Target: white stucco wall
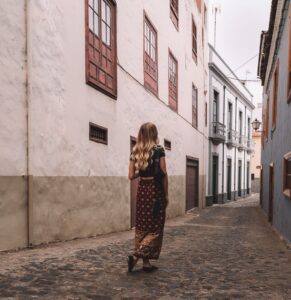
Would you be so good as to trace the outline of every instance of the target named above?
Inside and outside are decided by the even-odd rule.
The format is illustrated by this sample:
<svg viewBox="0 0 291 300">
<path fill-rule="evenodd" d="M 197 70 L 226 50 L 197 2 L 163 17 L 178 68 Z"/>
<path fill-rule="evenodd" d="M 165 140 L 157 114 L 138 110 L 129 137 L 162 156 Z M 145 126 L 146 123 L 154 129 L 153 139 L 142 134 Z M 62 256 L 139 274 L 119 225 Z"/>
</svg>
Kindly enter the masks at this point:
<svg viewBox="0 0 291 300">
<path fill-rule="evenodd" d="M 1 38 L 0 51 L 0 81 L 1 85 L 0 92 L 0 168 L 0 176 L 15 176 L 26 175 L 26 134 L 27 130 L 26 119 L 26 110 L 25 85 L 26 79 L 25 56 L 25 0 L 4 0 L 0 2 L 0 34 Z"/>
<path fill-rule="evenodd" d="M 151 121 L 157 124 L 162 142 L 165 137 L 172 141 L 172 150 L 169 154 L 169 174 L 185 175 L 185 154 L 200 158 L 200 173 L 206 174 L 202 158 L 207 148 L 203 148 L 204 120 L 204 105 L 205 101 L 204 90 L 207 89 L 205 68 L 200 42 L 199 51 L 198 68 L 191 57 L 191 12 L 199 26 L 202 21 L 194 1 L 180 1 L 179 32 L 177 32 L 170 19 L 168 2 L 164 1 L 131 2 L 126 0 L 117 3 L 117 28 L 118 62 L 129 74 L 118 67 L 118 100 L 113 100 L 89 86 L 85 84 L 85 40 L 84 1 L 76 2 L 69 5 L 67 1 L 54 1 L 40 1 L 31 3 L 31 23 L 40 25 L 31 27 L 32 55 L 32 86 L 31 104 L 32 134 L 31 154 L 34 159 L 31 163 L 32 173 L 37 176 L 91 176 L 123 176 L 127 174 L 129 150 L 129 135 L 135 136 L 141 123 Z M 143 13 L 144 9 L 158 31 L 159 85 L 159 100 L 144 89 L 143 85 Z M 179 115 L 168 108 L 168 47 L 172 50 L 179 63 Z M 89 120 L 109 129 L 109 145 L 107 146 L 90 142 L 88 138 Z M 198 131 L 191 126 L 192 111 L 191 86 L 192 81 L 199 89 Z M 199 41 L 201 38 L 201 31 L 198 26 Z M 208 37 L 205 31 L 205 42 Z"/>
</svg>

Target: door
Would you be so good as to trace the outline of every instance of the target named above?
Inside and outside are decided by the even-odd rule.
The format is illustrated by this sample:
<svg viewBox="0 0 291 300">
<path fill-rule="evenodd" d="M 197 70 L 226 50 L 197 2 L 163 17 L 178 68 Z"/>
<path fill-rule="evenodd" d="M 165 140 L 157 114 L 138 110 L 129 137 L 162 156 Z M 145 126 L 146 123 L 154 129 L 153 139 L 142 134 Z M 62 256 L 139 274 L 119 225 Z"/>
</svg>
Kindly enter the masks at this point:
<svg viewBox="0 0 291 300">
<path fill-rule="evenodd" d="M 250 162 L 247 162 L 247 173 L 246 171 L 247 175 L 246 173 L 247 179 L 246 177 L 247 181 L 247 194 L 250 194 Z"/>
<path fill-rule="evenodd" d="M 242 185 L 242 162 L 240 159 L 238 162 L 238 196 L 241 197 L 242 195 L 242 189 L 241 191 Z"/>
<path fill-rule="evenodd" d="M 199 161 L 191 158 L 187 158 L 186 169 L 186 211 L 187 211 L 195 207 L 198 207 L 199 203 L 198 204 L 199 191 L 198 187 L 199 169 Z"/>
<path fill-rule="evenodd" d="M 218 203 L 218 156 L 213 156 L 213 168 L 212 166 L 213 174 L 212 183 L 212 187 L 213 203 Z"/>
<path fill-rule="evenodd" d="M 137 191 L 139 179 L 137 178 L 133 180 L 131 180 L 130 187 L 131 206 L 131 228 L 135 227 L 136 209 L 136 201 Z M 136 143 L 136 138 L 132 137 L 130 137 L 130 150 L 131 152 L 133 148 Z"/>
<path fill-rule="evenodd" d="M 231 171 L 232 167 L 232 161 L 231 159 L 227 159 L 227 199 L 230 200 L 231 200 L 231 181 L 232 169 Z"/>
<path fill-rule="evenodd" d="M 262 199 L 263 195 L 263 170 L 261 166 L 260 175 L 260 205 L 262 208 L 262 203 L 263 197 Z"/>
<path fill-rule="evenodd" d="M 273 165 L 270 165 L 269 185 L 269 214 L 268 212 L 269 217 L 269 221 L 272 225 L 273 221 L 273 214 L 274 190 L 274 169 Z"/>
</svg>

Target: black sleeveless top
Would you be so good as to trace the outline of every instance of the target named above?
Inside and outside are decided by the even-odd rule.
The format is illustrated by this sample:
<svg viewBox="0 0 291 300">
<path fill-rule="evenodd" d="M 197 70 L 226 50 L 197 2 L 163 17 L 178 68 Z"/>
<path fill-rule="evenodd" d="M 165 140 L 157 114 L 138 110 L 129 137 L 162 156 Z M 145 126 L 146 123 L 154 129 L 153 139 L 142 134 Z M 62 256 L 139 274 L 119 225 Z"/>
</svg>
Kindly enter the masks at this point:
<svg viewBox="0 0 291 300">
<path fill-rule="evenodd" d="M 139 170 L 139 176 L 142 177 L 154 177 L 154 163 L 155 159 L 159 159 L 161 157 L 165 157 L 165 152 L 164 148 L 160 145 L 156 145 L 153 150 L 153 154 L 152 155 L 149 159 L 148 163 L 149 163 L 147 168 L 144 170 Z M 132 161 L 134 161 L 134 158 L 132 153 L 131 152 L 130 159 Z"/>
</svg>

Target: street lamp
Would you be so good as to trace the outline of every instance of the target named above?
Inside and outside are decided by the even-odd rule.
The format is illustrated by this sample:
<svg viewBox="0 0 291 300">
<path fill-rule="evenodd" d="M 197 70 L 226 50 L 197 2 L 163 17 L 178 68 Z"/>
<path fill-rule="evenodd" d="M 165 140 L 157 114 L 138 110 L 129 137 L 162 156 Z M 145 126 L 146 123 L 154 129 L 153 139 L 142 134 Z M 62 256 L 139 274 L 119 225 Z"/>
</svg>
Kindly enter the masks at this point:
<svg viewBox="0 0 291 300">
<path fill-rule="evenodd" d="M 262 131 L 257 130 L 260 128 L 261 123 L 257 118 L 251 123 L 253 128 L 256 132 L 264 132 Z"/>
</svg>

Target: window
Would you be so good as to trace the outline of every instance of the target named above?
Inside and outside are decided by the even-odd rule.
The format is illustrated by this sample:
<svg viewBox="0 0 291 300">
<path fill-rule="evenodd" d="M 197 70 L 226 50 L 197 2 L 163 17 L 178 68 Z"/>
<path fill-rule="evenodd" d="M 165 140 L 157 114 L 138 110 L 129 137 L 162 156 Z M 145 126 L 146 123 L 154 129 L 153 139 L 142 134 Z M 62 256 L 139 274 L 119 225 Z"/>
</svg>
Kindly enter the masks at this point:
<svg viewBox="0 0 291 300">
<path fill-rule="evenodd" d="M 206 28 L 207 26 L 207 20 L 208 22 L 207 17 L 207 8 L 205 4 L 204 7 L 204 24 Z"/>
<path fill-rule="evenodd" d="M 89 123 L 89 140 L 99 143 L 106 144 L 107 146 L 108 142 L 108 132 L 107 128 L 102 127 L 98 125 L 91 123 Z"/>
<path fill-rule="evenodd" d="M 193 16 L 192 18 L 192 56 L 195 62 L 197 63 L 197 29 Z"/>
<path fill-rule="evenodd" d="M 230 102 L 228 102 L 228 118 L 227 116 L 228 124 L 228 139 L 231 140 L 232 138 L 232 111 L 233 111 L 232 107 L 232 103 Z"/>
<path fill-rule="evenodd" d="M 273 130 L 276 126 L 277 107 L 278 89 L 278 85 L 279 67 L 279 60 L 278 62 L 275 71 L 274 75 L 273 84 L 273 100 L 272 117 L 272 128 Z"/>
<path fill-rule="evenodd" d="M 206 101 L 205 103 L 205 125 L 207 128 L 208 120 L 208 105 Z"/>
<path fill-rule="evenodd" d="M 147 17 L 145 15 L 144 20 L 144 83 L 145 87 L 157 95 L 158 93 L 158 74 L 157 51 L 157 32 Z"/>
<path fill-rule="evenodd" d="M 239 129 L 239 144 L 242 144 L 243 140 L 242 142 L 242 132 L 243 116 L 242 111 L 239 111 L 239 125 L 238 123 Z"/>
<path fill-rule="evenodd" d="M 265 139 L 268 140 L 269 128 L 269 96 L 267 98 L 266 107 L 266 111 L 265 120 L 266 118 L 265 125 Z"/>
<path fill-rule="evenodd" d="M 168 64 L 169 64 L 168 68 L 169 84 L 169 104 L 170 108 L 177 112 L 178 108 L 178 66 L 177 61 L 171 53 L 170 51 L 169 53 L 169 59 Z"/>
<path fill-rule="evenodd" d="M 291 3 L 289 6 L 289 11 L 290 15 L 289 20 L 290 18 L 289 39 L 289 55 L 288 70 L 288 74 L 287 79 L 288 77 L 287 88 L 287 102 L 290 103 L 291 101 Z"/>
<path fill-rule="evenodd" d="M 114 2 L 111 0 L 86 0 L 86 79 L 86 83 L 114 98 L 117 98 L 117 71 L 116 48 L 116 8 Z"/>
<path fill-rule="evenodd" d="M 218 122 L 218 108 L 219 94 L 218 92 L 214 90 L 213 105 L 213 121 L 214 123 Z"/>
<path fill-rule="evenodd" d="M 171 150 L 171 141 L 170 141 L 166 139 L 164 139 L 164 145 L 165 149 L 170 150 Z"/>
<path fill-rule="evenodd" d="M 199 11 L 201 14 L 202 4 L 202 0 L 196 0 L 196 3 Z"/>
<path fill-rule="evenodd" d="M 196 87 L 192 83 L 192 123 L 193 127 L 197 128 L 198 126 L 198 91 Z"/>
<path fill-rule="evenodd" d="M 291 152 L 290 152 L 285 155 L 284 156 L 284 162 L 283 160 L 284 166 L 284 173 L 283 182 L 284 186 L 283 187 L 283 191 L 284 195 L 290 198 L 291 198 Z"/>
<path fill-rule="evenodd" d="M 265 109 L 263 109 L 262 114 L 262 130 L 261 139 L 261 143 L 262 147 L 264 147 L 265 133 L 266 133 L 265 128 L 265 118 L 266 112 L 265 114 Z"/>
<path fill-rule="evenodd" d="M 178 15 L 179 11 L 179 0 L 170 0 L 170 16 L 172 21 L 176 28 L 177 29 L 178 29 L 179 13 Z"/>
</svg>

